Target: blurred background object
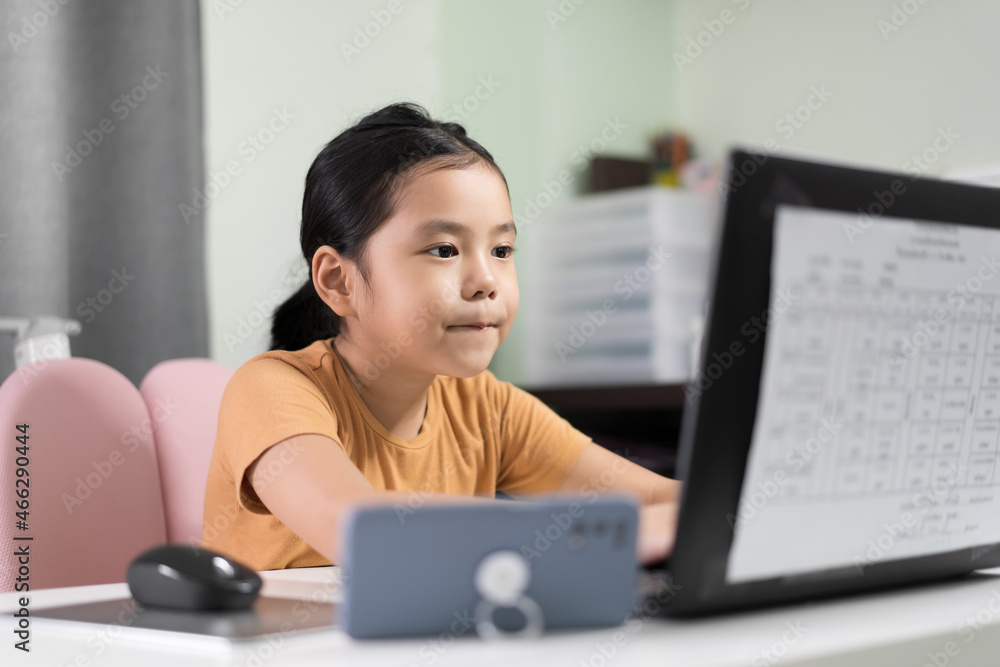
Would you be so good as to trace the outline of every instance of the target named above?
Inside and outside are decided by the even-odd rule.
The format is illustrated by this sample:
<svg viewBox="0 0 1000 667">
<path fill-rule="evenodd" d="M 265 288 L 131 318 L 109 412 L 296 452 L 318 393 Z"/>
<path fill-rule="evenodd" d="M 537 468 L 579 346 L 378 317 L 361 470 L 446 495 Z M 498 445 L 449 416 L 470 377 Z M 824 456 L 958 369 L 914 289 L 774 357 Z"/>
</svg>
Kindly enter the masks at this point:
<svg viewBox="0 0 1000 667">
<path fill-rule="evenodd" d="M 648 160 L 603 156 L 596 156 L 591 159 L 589 167 L 589 192 L 597 192 L 645 185 L 650 183 L 653 175 L 653 164 Z"/>
<path fill-rule="evenodd" d="M 527 346 L 528 376 L 526 384 L 531 387 L 684 384 L 691 375 L 691 344 L 694 322 L 702 315 L 705 304 L 713 238 L 717 224 L 716 199 L 708 195 L 652 185 L 592 194 L 544 213 L 539 219 L 538 242 L 548 249 L 543 258 L 538 254 L 521 267 L 535 295 L 526 311 L 529 332 Z"/>
<path fill-rule="evenodd" d="M 183 224 L 177 206 L 203 184 L 201 17 L 197 0 L 162 2 L 155 0 L 89 0 L 85 2 L 0 0 L 3 39 L 0 61 L 0 317 L 53 316 L 78 320 L 83 330 L 72 340 L 73 355 L 102 360 L 136 383 L 160 359 L 209 355 L 206 267 L 203 220 Z M 16 336 L 0 333 L 0 380 L 14 371 Z"/>
<path fill-rule="evenodd" d="M 655 183 L 667 186 L 677 186 L 681 184 L 681 173 L 690 156 L 690 142 L 686 135 L 679 131 L 670 131 L 654 136 L 652 141 L 653 149 L 653 179 Z"/>
<path fill-rule="evenodd" d="M 0 317 L 0 333 L 14 334 L 14 356 L 16 368 L 21 368 L 43 360 L 68 358 L 72 357 L 69 336 L 80 334 L 81 328 L 79 321 L 49 316 L 30 318 L 8 318 Z"/>
</svg>

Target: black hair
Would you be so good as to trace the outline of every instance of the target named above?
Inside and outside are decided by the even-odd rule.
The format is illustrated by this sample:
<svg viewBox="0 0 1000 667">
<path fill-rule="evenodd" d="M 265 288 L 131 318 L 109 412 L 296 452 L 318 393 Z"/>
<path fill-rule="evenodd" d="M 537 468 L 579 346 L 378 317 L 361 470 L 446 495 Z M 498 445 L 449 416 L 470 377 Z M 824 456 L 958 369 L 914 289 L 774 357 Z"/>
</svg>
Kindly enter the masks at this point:
<svg viewBox="0 0 1000 667">
<path fill-rule="evenodd" d="M 314 253 L 323 245 L 330 245 L 343 257 L 356 263 L 364 280 L 368 280 L 364 254 L 367 242 L 376 230 L 393 214 L 397 196 L 408 175 L 419 165 L 440 168 L 466 168 L 477 163 L 488 165 L 506 182 L 501 171 L 488 151 L 467 135 L 463 126 L 453 122 L 442 122 L 432 119 L 424 108 L 412 103 L 396 103 L 371 113 L 330 141 L 316 157 L 306 176 L 301 219 L 300 245 L 307 264 L 311 267 Z M 317 295 L 311 275 L 304 284 L 274 312 L 271 330 L 271 350 L 298 350 L 318 340 L 340 335 L 342 327 L 341 318 Z"/>
</svg>

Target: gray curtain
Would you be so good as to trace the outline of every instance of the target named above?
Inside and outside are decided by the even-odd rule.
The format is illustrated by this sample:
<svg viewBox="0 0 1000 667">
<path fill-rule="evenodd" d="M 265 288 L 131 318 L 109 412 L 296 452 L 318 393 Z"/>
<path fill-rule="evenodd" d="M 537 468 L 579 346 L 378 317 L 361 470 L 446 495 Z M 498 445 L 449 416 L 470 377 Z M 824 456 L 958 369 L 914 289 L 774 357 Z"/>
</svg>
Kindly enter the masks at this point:
<svg viewBox="0 0 1000 667">
<path fill-rule="evenodd" d="M 182 215 L 181 204 L 194 207 L 195 191 L 203 188 L 203 127 L 199 0 L 0 0 L 0 257 L 0 317 L 55 315 L 79 320 L 83 331 L 70 340 L 73 355 L 104 361 L 138 384 L 147 371 L 162 359 L 208 355 L 203 215 Z M 14 371 L 13 336 L 0 335 L 0 381 Z"/>
</svg>

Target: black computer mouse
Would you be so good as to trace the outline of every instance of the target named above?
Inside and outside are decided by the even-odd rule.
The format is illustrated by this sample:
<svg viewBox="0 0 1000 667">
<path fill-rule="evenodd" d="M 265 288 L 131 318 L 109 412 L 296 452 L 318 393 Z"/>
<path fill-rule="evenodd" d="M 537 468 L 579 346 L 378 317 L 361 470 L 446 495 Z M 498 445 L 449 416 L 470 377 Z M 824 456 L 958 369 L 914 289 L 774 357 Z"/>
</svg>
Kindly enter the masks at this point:
<svg viewBox="0 0 1000 667">
<path fill-rule="evenodd" d="M 132 595 L 141 606 L 200 611 L 219 610 L 242 610 L 250 607 L 260 592 L 262 581 L 256 572 L 242 563 L 213 551 L 192 545 L 170 544 L 146 550 L 129 565 L 127 580 Z"/>
</svg>

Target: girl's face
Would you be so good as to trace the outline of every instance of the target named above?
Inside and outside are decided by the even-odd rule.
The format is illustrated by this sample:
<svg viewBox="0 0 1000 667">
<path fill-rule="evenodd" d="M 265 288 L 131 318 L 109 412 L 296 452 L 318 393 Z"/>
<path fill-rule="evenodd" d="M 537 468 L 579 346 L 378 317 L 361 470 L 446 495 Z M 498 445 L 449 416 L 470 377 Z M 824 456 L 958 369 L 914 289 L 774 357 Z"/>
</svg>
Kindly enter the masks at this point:
<svg viewBox="0 0 1000 667">
<path fill-rule="evenodd" d="M 356 316 L 347 327 L 350 343 L 366 351 L 370 362 L 361 372 L 369 381 L 389 363 L 396 370 L 467 378 L 484 371 L 510 329 L 518 308 L 519 296 L 513 253 L 515 230 L 508 192 L 501 177 L 485 165 L 477 163 L 465 169 L 445 168 L 417 174 L 406 182 L 399 195 L 395 213 L 370 237 L 366 252 L 369 281 L 356 302 Z"/>
</svg>

